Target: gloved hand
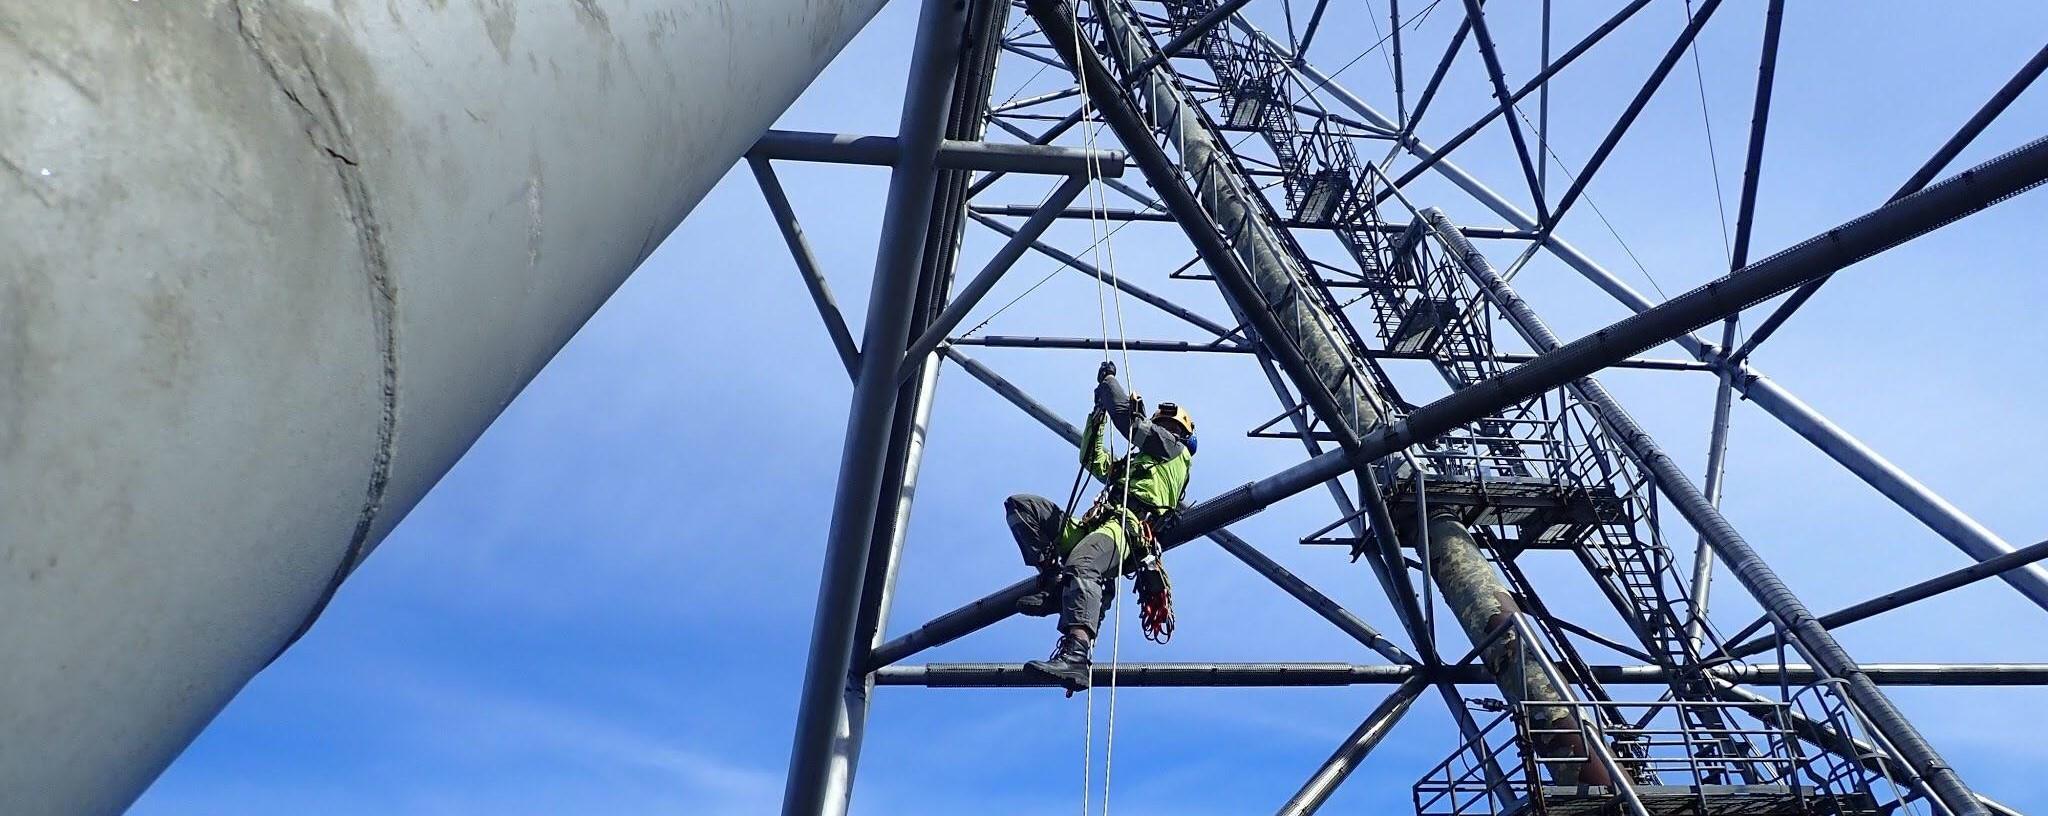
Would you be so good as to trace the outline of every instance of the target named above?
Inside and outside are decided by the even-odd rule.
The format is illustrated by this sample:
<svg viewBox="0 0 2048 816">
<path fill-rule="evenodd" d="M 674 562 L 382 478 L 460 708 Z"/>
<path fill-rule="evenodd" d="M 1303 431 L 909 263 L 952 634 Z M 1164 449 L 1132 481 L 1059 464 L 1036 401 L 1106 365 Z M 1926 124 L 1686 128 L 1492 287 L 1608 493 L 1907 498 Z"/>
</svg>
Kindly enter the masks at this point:
<svg viewBox="0 0 2048 816">
<path fill-rule="evenodd" d="M 1139 394 L 1131 393 L 1128 398 L 1129 403 L 1134 414 L 1139 417 L 1143 417 L 1145 413 L 1144 403 L 1142 398 Z"/>
<path fill-rule="evenodd" d="M 1110 361 L 1104 361 L 1098 366 L 1097 375 L 1098 383 L 1116 375 L 1116 367 L 1114 363 Z"/>
</svg>

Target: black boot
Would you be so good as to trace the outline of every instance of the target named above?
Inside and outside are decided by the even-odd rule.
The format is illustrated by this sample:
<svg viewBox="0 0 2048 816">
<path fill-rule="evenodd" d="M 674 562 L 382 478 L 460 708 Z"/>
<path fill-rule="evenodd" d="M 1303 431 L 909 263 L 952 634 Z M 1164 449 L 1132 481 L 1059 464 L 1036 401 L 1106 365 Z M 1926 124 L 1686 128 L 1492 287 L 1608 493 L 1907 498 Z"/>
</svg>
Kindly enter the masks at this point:
<svg viewBox="0 0 2048 816">
<path fill-rule="evenodd" d="M 1090 645 L 1085 641 L 1071 635 L 1062 636 L 1052 654 L 1047 660 L 1031 661 L 1025 664 L 1025 669 L 1028 673 L 1052 679 L 1072 694 L 1089 689 L 1091 684 L 1092 664 L 1090 654 Z"/>
</svg>

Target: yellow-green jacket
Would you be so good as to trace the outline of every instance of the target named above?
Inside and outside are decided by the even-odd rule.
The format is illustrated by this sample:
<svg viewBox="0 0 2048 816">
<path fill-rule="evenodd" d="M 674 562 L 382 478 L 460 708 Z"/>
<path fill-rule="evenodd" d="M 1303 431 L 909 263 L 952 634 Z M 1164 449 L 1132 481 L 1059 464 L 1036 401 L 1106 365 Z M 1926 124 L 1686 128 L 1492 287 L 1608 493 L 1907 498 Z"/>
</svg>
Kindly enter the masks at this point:
<svg viewBox="0 0 2048 816">
<path fill-rule="evenodd" d="M 1095 396 L 1096 408 L 1085 427 L 1080 452 L 1082 466 L 1105 483 L 1103 494 L 1123 508 L 1117 513 L 1127 523 L 1117 524 L 1113 516 L 1084 527 L 1079 519 L 1070 519 L 1059 546 L 1063 555 L 1086 536 L 1101 530 L 1115 541 L 1120 561 L 1130 559 L 1129 531 L 1141 515 L 1155 517 L 1179 507 L 1189 480 L 1193 451 L 1180 436 L 1152 423 L 1132 404 L 1115 377 L 1108 377 L 1098 384 Z M 1104 428 L 1111 423 L 1131 444 L 1131 453 L 1122 459 L 1114 458 L 1108 449 Z"/>
</svg>

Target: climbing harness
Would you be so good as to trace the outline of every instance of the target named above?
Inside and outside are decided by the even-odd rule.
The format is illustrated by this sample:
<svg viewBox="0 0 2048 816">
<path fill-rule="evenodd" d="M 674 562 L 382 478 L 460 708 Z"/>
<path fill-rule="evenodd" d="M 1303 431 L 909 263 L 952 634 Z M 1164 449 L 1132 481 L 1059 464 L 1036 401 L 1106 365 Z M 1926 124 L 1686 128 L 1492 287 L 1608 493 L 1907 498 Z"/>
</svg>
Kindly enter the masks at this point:
<svg viewBox="0 0 2048 816">
<path fill-rule="evenodd" d="M 1149 510 L 1141 512 L 1118 500 L 1116 486 L 1104 490 L 1079 522 L 1079 529 L 1090 529 L 1112 522 L 1112 518 L 1119 515 L 1130 554 L 1121 566 L 1122 576 L 1134 579 L 1134 591 L 1138 598 L 1140 620 L 1146 640 L 1164 645 L 1171 639 L 1175 625 L 1170 580 L 1163 563 L 1163 548 L 1156 535 L 1155 522 L 1162 512 Z M 1122 470 L 1128 459 L 1120 461 L 1110 476 L 1120 481 L 1124 500 L 1128 499 L 1128 483 Z"/>
</svg>

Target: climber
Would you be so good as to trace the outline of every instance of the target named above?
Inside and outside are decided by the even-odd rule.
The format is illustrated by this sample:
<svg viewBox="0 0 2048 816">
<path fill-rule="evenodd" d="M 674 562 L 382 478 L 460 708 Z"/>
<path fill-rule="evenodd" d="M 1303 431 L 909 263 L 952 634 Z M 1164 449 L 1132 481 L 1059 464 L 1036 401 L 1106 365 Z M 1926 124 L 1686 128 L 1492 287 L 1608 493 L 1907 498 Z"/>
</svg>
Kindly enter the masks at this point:
<svg viewBox="0 0 2048 816">
<path fill-rule="evenodd" d="M 1088 419 L 1080 450 L 1082 467 L 1106 484 L 1091 509 L 1077 519 L 1045 497 L 1025 494 L 1010 496 L 1005 503 L 1007 519 L 1026 564 L 1039 570 L 1037 591 L 1017 602 L 1018 612 L 1033 616 L 1058 615 L 1059 642 L 1048 660 L 1027 662 L 1026 671 L 1057 681 L 1072 693 L 1090 686 L 1091 651 L 1100 623 L 1112 600 L 1118 575 L 1133 573 L 1148 554 L 1151 522 L 1179 507 L 1196 447 L 1193 421 L 1187 411 L 1172 403 L 1163 403 L 1148 421 L 1139 397 L 1127 394 L 1115 378 L 1115 364 L 1106 361 L 1098 368 L 1095 406 Z M 1113 460 L 1104 437 L 1105 421 L 1112 423 L 1131 443 L 1131 454 Z"/>
</svg>

